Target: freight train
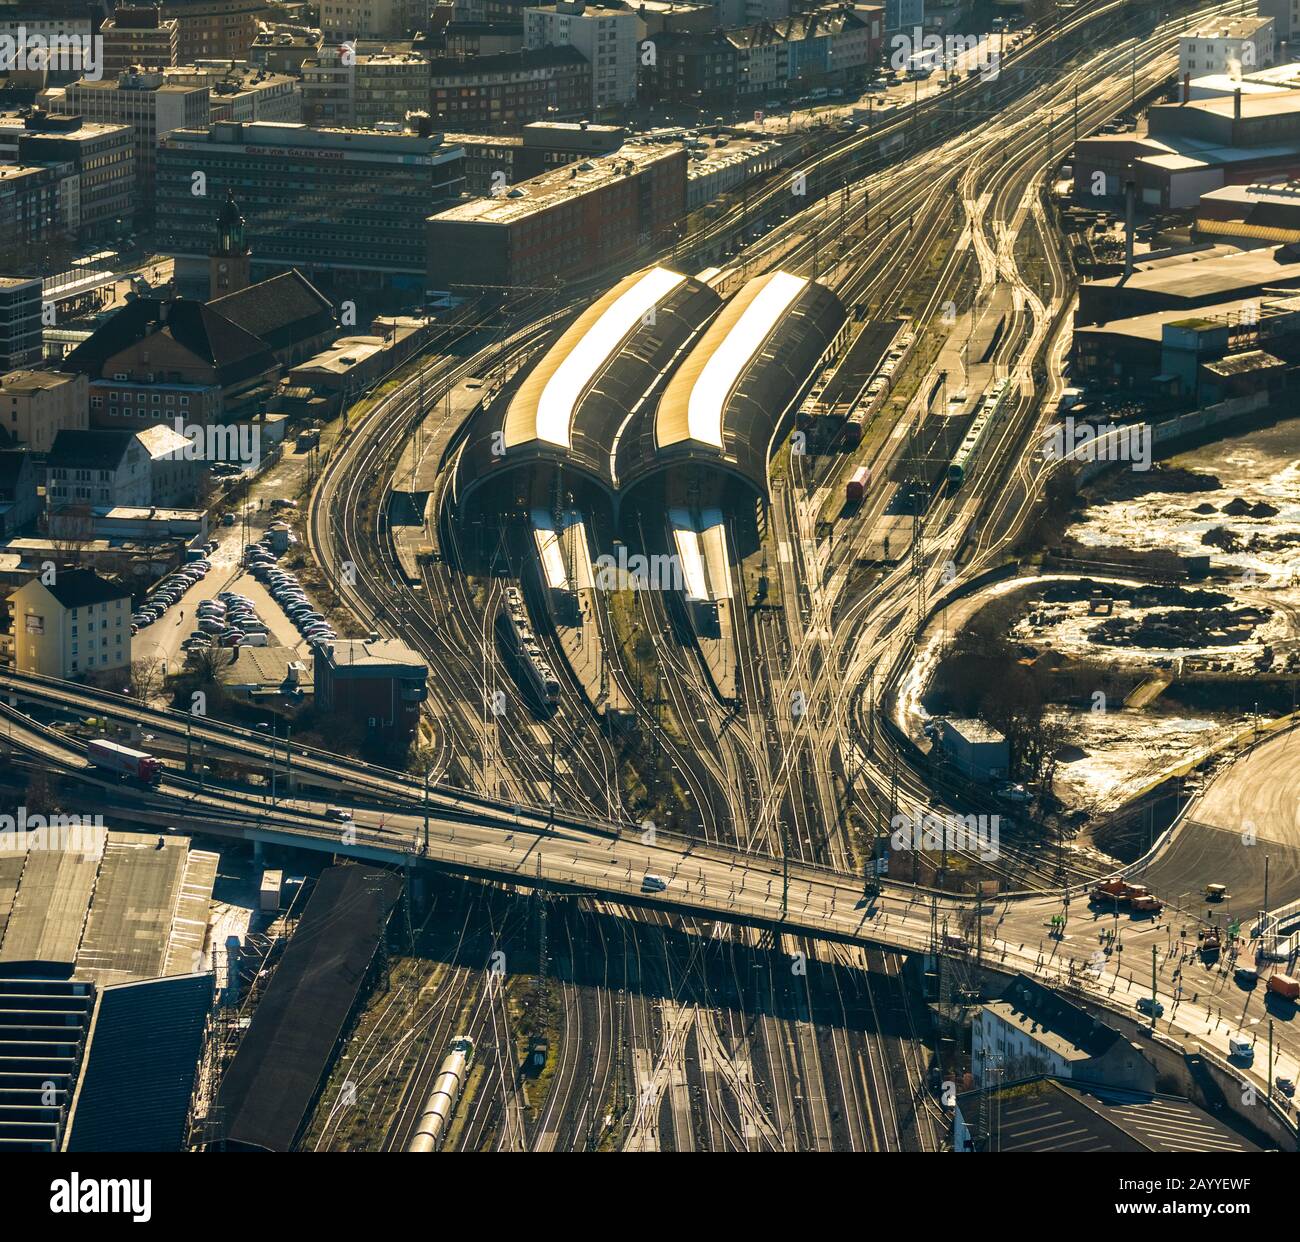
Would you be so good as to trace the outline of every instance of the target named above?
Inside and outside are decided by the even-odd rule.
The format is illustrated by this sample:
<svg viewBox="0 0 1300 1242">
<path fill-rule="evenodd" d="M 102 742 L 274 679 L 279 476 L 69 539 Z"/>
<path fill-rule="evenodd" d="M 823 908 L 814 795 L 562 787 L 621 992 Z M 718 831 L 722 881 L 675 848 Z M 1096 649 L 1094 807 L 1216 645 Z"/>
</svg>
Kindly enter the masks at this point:
<svg viewBox="0 0 1300 1242">
<path fill-rule="evenodd" d="M 416 1126 L 414 1134 L 407 1148 L 408 1152 L 436 1152 L 444 1140 L 452 1117 L 473 1063 L 475 1048 L 472 1039 L 463 1035 L 452 1040 L 447 1055 L 441 1065 Z"/>
</svg>

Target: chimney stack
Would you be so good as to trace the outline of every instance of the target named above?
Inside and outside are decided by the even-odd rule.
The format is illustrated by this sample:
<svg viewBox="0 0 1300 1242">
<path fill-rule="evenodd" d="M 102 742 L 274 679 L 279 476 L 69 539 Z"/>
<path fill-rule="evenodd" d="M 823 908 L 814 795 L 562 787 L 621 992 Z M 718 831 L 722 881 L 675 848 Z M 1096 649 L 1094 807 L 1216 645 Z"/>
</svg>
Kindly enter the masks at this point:
<svg viewBox="0 0 1300 1242">
<path fill-rule="evenodd" d="M 1182 102 L 1184 105 L 1190 102 L 1190 85 L 1191 75 L 1190 72 L 1183 75 L 1183 85 Z"/>
<path fill-rule="evenodd" d="M 1240 121 L 1242 113 L 1242 91 L 1240 87 L 1237 87 L 1234 92 L 1234 121 Z"/>
<path fill-rule="evenodd" d="M 1133 273 L 1134 262 L 1134 240 L 1135 184 L 1131 179 L 1125 182 L 1125 257 L 1124 274 L 1126 278 Z"/>
</svg>

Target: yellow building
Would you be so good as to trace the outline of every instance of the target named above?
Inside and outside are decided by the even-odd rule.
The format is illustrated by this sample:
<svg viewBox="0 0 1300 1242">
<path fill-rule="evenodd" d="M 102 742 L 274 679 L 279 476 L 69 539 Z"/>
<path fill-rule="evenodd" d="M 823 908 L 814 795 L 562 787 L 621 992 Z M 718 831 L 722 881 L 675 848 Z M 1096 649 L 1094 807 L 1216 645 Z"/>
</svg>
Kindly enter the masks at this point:
<svg viewBox="0 0 1300 1242">
<path fill-rule="evenodd" d="M 15 670 L 65 679 L 129 668 L 131 661 L 131 591 L 86 569 L 59 569 L 47 585 L 38 576 L 10 595 Z"/>
</svg>

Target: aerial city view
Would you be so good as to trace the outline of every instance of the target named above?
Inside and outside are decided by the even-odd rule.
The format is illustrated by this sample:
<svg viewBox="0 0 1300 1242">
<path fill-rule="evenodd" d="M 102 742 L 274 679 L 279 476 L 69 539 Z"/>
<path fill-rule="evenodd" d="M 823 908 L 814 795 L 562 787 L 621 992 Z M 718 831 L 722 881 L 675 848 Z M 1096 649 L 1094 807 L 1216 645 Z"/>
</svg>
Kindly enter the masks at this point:
<svg viewBox="0 0 1300 1242">
<path fill-rule="evenodd" d="M 161 1152 L 1105 1152 L 1146 1156 L 1300 1151 L 1300 3 L 1277 0 L 0 0 L 0 1151 L 122 1156 L 114 1167 L 159 1176 Z M 1130 1160 L 1102 1188 L 1107 1213 L 1250 1214 L 1254 1189 L 1225 1180 L 1162 1209 L 1185 1186 Z M 41 1194 L 52 1211 L 130 1211 L 129 1194 L 74 1172 Z"/>
</svg>

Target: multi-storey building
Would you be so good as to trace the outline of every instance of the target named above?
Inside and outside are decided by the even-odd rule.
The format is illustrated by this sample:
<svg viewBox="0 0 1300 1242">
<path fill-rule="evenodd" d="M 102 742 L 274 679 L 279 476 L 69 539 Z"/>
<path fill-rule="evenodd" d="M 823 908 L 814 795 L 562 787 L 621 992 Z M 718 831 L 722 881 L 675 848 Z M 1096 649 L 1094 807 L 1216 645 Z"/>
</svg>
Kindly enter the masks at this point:
<svg viewBox="0 0 1300 1242">
<path fill-rule="evenodd" d="M 78 216 L 74 195 L 76 188 L 75 175 L 67 164 L 60 163 L 45 165 L 0 164 L 0 249 L 11 262 L 22 262 L 30 271 L 33 260 L 56 240 L 70 236 Z"/>
<path fill-rule="evenodd" d="M 60 431 L 49 453 L 46 464 L 46 503 L 49 511 L 54 512 L 69 506 L 83 507 L 148 506 L 151 502 L 151 457 L 146 445 L 130 430 Z"/>
<path fill-rule="evenodd" d="M 174 132 L 160 142 L 157 206 L 159 243 L 177 258 L 177 280 L 207 283 L 214 209 L 229 189 L 235 192 L 245 220 L 255 276 L 295 267 L 317 278 L 345 272 L 351 289 L 372 286 L 423 289 L 426 238 L 423 223 L 430 207 L 457 201 L 463 188 L 463 152 L 436 134 L 316 128 L 261 122 L 246 124 L 222 122 L 205 127 Z M 195 171 L 206 177 L 206 198 L 197 198 L 192 190 Z"/>
<path fill-rule="evenodd" d="M 591 111 L 592 87 L 591 67 L 584 56 L 572 47 L 546 47 L 469 59 L 439 58 L 430 63 L 430 110 L 434 120 L 450 129 L 517 129 L 540 117 L 581 118 Z"/>
<path fill-rule="evenodd" d="M 63 679 L 107 673 L 130 667 L 131 660 L 131 590 L 85 569 L 58 569 L 49 584 L 36 577 L 10 595 L 11 623 L 16 671 Z"/>
<path fill-rule="evenodd" d="M 1272 64 L 1274 49 L 1274 25 L 1271 17 L 1247 17 L 1209 22 L 1179 36 L 1179 76 L 1245 72 Z"/>
<path fill-rule="evenodd" d="M 0 372 L 7 372 L 29 366 L 40 361 L 42 354 L 42 281 L 38 278 L 0 276 Z"/>
<path fill-rule="evenodd" d="M 12 440 L 38 454 L 48 454 L 60 432 L 84 430 L 88 427 L 89 395 L 86 375 L 18 369 L 0 376 L 0 427 Z"/>
<path fill-rule="evenodd" d="M 76 180 L 77 223 L 75 227 L 77 240 L 83 243 L 117 238 L 129 229 L 136 191 L 134 172 L 134 134 L 131 125 L 90 122 L 79 116 L 52 115 L 36 110 L 24 116 L 0 115 L 0 158 L 28 164 L 69 165 Z"/>
<path fill-rule="evenodd" d="M 87 121 L 126 124 L 132 127 L 134 135 L 137 219 L 147 219 L 152 205 L 158 140 L 173 130 L 205 124 L 209 118 L 209 92 L 206 86 L 169 83 L 161 70 L 147 72 L 126 71 L 113 79 L 94 81 L 82 79 L 70 84 L 65 90 L 65 104 L 68 112 L 82 115 Z"/>
<path fill-rule="evenodd" d="M 224 61 L 203 61 L 165 71 L 164 78 L 169 85 L 206 86 L 209 91 L 209 121 L 229 120 L 240 121 L 277 121 L 295 123 L 302 120 L 303 100 L 301 84 L 295 76 L 250 67 L 245 63 Z"/>
<path fill-rule="evenodd" d="M 636 103 L 639 23 L 635 10 L 621 6 L 588 5 L 582 0 L 558 0 L 556 4 L 526 8 L 523 13 L 525 47 L 531 49 L 546 47 L 569 47 L 578 51 L 591 66 L 592 83 L 591 108 L 597 109 L 631 106 Z"/>
<path fill-rule="evenodd" d="M 119 6 L 101 26 L 103 74 L 111 78 L 133 67 L 164 68 L 178 64 L 179 24 L 175 19 L 163 19 L 160 7 L 135 7 Z"/>
<path fill-rule="evenodd" d="M 598 125 L 582 122 L 535 122 L 524 126 L 521 135 L 491 135 L 468 133 L 444 133 L 445 141 L 462 147 L 465 152 L 466 191 L 471 195 L 482 196 L 501 193 L 507 187 L 563 165 L 618 151 L 626 142 L 627 130 L 622 126 Z"/>
<path fill-rule="evenodd" d="M 681 148 L 627 146 L 616 154 L 584 160 L 523 182 L 501 195 L 465 203 L 429 218 L 430 287 L 439 288 L 462 286 L 541 287 L 579 272 L 590 275 L 609 265 L 626 261 L 640 250 L 663 244 L 683 217 L 686 201 L 686 152 Z"/>
<path fill-rule="evenodd" d="M 61 83 L 86 73 L 99 73 L 99 65 L 93 40 L 94 28 L 90 15 L 92 7 L 72 0 L 20 0 L 0 7 L 0 38 L 10 39 L 16 50 L 24 48 L 56 49 L 44 71 L 49 82 Z"/>
<path fill-rule="evenodd" d="M 1295 33 L 1300 30 L 1300 0 L 1258 0 L 1256 7 L 1259 16 L 1272 19 L 1274 26 L 1274 37 L 1278 40 L 1290 40 Z"/>
<path fill-rule="evenodd" d="M 258 32 L 258 18 L 265 10 L 264 0 L 163 0 L 162 15 L 165 20 L 176 20 L 178 25 L 178 51 L 177 64 L 189 64 L 208 58 L 244 59 Z"/>
<path fill-rule="evenodd" d="M 359 39 L 388 39 L 400 37 L 407 32 L 412 8 L 406 0 L 320 0 L 320 27 L 327 43 Z"/>
<path fill-rule="evenodd" d="M 318 54 L 323 44 L 321 32 L 315 29 L 277 25 L 269 28 L 263 25 L 247 55 L 250 65 L 278 73 L 298 74 L 304 63 Z"/>
<path fill-rule="evenodd" d="M 136 298 L 107 319 L 61 362 L 61 370 L 89 377 L 89 422 L 92 429 L 137 431 L 157 423 L 199 426 L 254 417 L 264 411 L 280 376 L 279 363 L 265 343 L 204 303 L 191 299 Z"/>
<path fill-rule="evenodd" d="M 430 71 L 428 57 L 416 52 L 361 54 L 328 45 L 315 57 L 304 62 L 302 70 L 303 118 L 307 124 L 324 127 L 355 126 L 369 129 L 381 122 L 404 122 L 407 113 L 426 110 L 429 105 Z"/>
<path fill-rule="evenodd" d="M 427 666 L 423 658 L 399 640 L 371 639 L 336 640 L 315 646 L 314 685 L 317 705 L 323 710 L 342 716 L 362 727 L 367 735 L 401 747 L 413 736 L 418 723 L 420 706 L 426 698 Z"/>
<path fill-rule="evenodd" d="M 0 537 L 9 538 L 22 529 L 35 523 L 39 511 L 37 488 L 37 472 L 33 462 L 34 454 L 27 448 L 0 449 Z"/>
</svg>

